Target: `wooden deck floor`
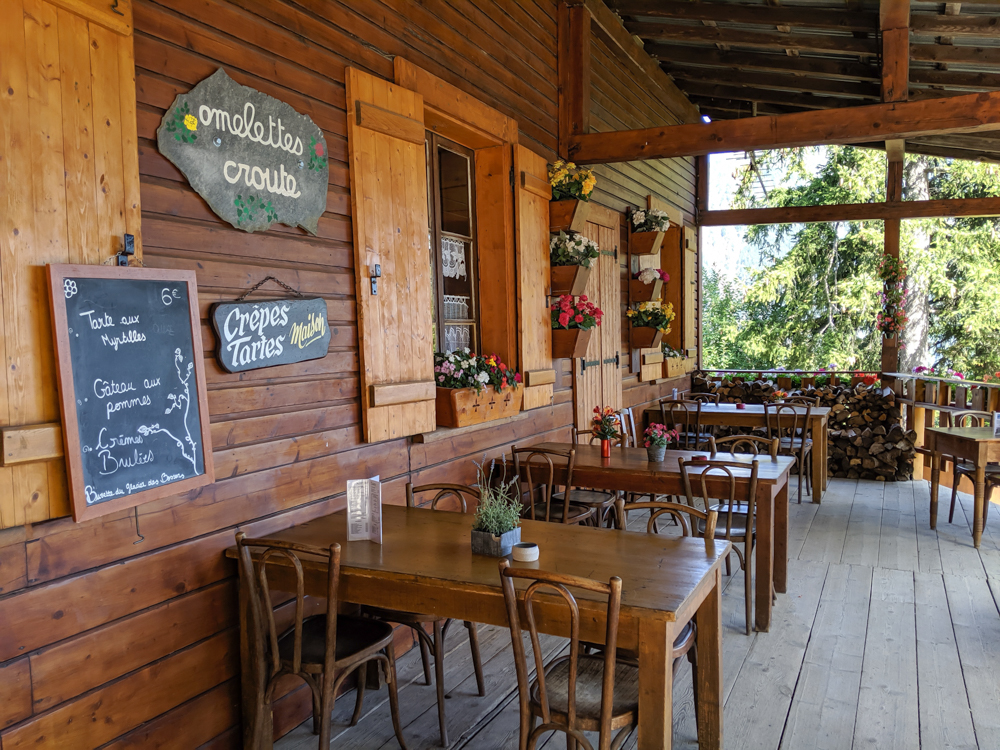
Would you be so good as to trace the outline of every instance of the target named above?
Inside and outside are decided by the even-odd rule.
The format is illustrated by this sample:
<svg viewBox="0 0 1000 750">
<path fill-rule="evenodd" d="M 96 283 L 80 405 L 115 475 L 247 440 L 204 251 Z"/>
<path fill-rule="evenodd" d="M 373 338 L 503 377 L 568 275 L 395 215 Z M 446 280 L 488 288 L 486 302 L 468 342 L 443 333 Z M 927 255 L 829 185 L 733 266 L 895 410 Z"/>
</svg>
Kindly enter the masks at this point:
<svg viewBox="0 0 1000 750">
<path fill-rule="evenodd" d="M 947 524 L 948 490 L 942 489 L 939 531 L 929 530 L 929 482 L 879 484 L 873 481 L 833 480 L 822 505 L 791 504 L 789 593 L 778 597 L 771 632 L 745 636 L 743 630 L 743 584 L 739 573 L 724 581 L 724 728 L 726 748 L 785 749 L 890 749 L 1000 748 L 1000 511 L 991 515 L 979 552 L 971 546 L 971 497 L 961 494 L 954 524 Z M 517 747 L 518 709 L 508 630 L 479 626 L 488 696 L 478 697 L 464 628 L 454 628 L 449 640 L 446 678 L 448 722 L 452 748 L 501 749 Z M 407 740 L 413 750 L 439 746 L 434 687 L 423 685 L 419 656 L 415 649 L 399 660 L 402 714 Z M 353 706 L 353 695 L 344 696 L 336 706 L 334 748 L 397 748 L 389 719 L 386 691 L 368 693 L 364 717 L 354 729 L 345 726 Z M 675 684 L 674 747 L 696 748 L 690 670 L 686 662 Z M 277 744 L 279 750 L 316 748 L 308 721 Z M 554 637 L 545 644 L 554 653 L 565 644 Z M 550 748 L 564 747 L 562 736 L 545 743 Z M 644 529 L 644 521 L 635 517 L 630 525 Z M 625 747 L 635 748 L 634 735 Z"/>
</svg>

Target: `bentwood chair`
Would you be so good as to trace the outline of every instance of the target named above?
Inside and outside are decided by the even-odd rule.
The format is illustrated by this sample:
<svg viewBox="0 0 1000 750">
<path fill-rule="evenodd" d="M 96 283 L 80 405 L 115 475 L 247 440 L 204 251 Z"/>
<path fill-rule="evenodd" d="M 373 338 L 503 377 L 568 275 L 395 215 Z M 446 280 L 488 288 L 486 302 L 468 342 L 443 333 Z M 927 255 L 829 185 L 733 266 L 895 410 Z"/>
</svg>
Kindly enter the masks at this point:
<svg viewBox="0 0 1000 750">
<path fill-rule="evenodd" d="M 579 488 L 572 491 L 572 502 L 592 508 L 594 512 L 595 525 L 602 527 L 607 520 L 614 520 L 613 514 L 619 493 L 590 489 Z M 592 444 L 599 442 L 590 429 L 574 429 L 573 434 L 573 445 Z M 621 421 L 619 418 L 621 437 L 616 440 L 612 441 L 613 445 L 628 447 L 628 438 L 621 425 Z M 552 498 L 557 502 L 561 502 L 564 493 L 555 492 Z"/>
<path fill-rule="evenodd" d="M 596 514 L 594 508 L 575 501 L 576 492 L 572 484 L 576 452 L 574 448 L 567 451 L 535 447 L 521 448 L 511 447 L 519 498 L 525 506 L 523 514 L 532 520 L 552 521 L 567 524 L 581 524 L 592 520 Z M 566 466 L 566 479 L 563 493 L 555 493 L 555 464 L 553 457 L 563 459 Z"/>
<path fill-rule="evenodd" d="M 955 457 L 949 457 L 953 467 L 952 493 L 948 521 L 952 524 L 957 498 L 958 487 L 962 476 L 967 476 L 974 484 L 976 468 L 973 462 Z M 960 411 L 949 415 L 950 426 L 957 427 L 978 427 L 989 426 L 992 422 L 993 416 L 991 412 L 968 411 Z M 1000 464 L 990 462 L 986 467 L 986 493 L 983 514 L 984 523 L 986 522 L 993 492 L 996 487 L 1000 485 Z"/>
<path fill-rule="evenodd" d="M 442 746 L 447 747 L 449 743 L 445 718 L 444 667 L 445 656 L 444 643 L 453 620 L 418 613 L 365 606 L 361 609 L 363 615 L 383 622 L 398 623 L 409 627 L 418 640 L 426 686 L 431 684 L 429 653 L 433 653 L 440 737 Z M 417 507 L 416 496 L 434 493 L 427 506 L 431 511 L 448 510 L 443 505 L 452 505 L 456 511 L 463 513 L 468 511 L 468 500 L 478 501 L 480 494 L 477 488 L 456 484 L 443 484 L 415 486 L 411 483 L 406 483 L 406 501 L 409 508 Z M 485 686 L 476 624 L 465 620 L 464 625 L 468 631 L 475 676 L 479 695 L 485 697 Z M 431 625 L 432 634 L 428 634 L 425 625 Z"/>
<path fill-rule="evenodd" d="M 811 405 L 806 405 L 804 411 L 799 405 L 764 403 L 764 408 L 768 437 L 779 439 L 779 454 L 796 458 L 798 474 L 798 503 L 802 502 L 802 487 L 804 479 L 810 495 L 814 491 L 811 485 L 811 467 L 813 444 L 811 432 Z"/>
<path fill-rule="evenodd" d="M 275 689 L 283 675 L 296 675 L 310 687 L 313 700 L 313 733 L 319 735 L 319 747 L 326 750 L 331 742 L 331 714 L 338 689 L 352 673 L 357 673 L 358 682 L 355 709 L 351 722 L 352 727 L 359 720 L 365 691 L 365 665 L 374 661 L 382 666 L 388 687 L 391 717 L 397 741 L 403 750 L 407 748 L 400 725 L 392 626 L 382 622 L 337 614 L 341 547 L 337 543 L 325 548 L 267 539 L 253 539 L 238 531 L 236 536 L 241 574 L 248 597 L 249 622 L 242 625 L 248 629 L 252 649 L 263 656 L 266 672 L 264 690 L 256 696 L 258 716 L 263 717 L 270 708 Z M 270 599 L 269 566 L 280 569 L 287 581 L 290 569 L 294 582 L 294 621 L 290 627 L 279 633 Z M 327 580 L 326 613 L 305 617 L 304 568 L 302 555 L 308 556 L 305 564 L 319 560 L 325 569 Z M 252 728 L 258 742 L 270 740 L 267 722 Z M 255 561 L 252 550 L 260 551 Z"/>
<path fill-rule="evenodd" d="M 540 736 L 552 730 L 566 733 L 568 750 L 595 750 L 584 732 L 597 732 L 599 750 L 618 750 L 638 724 L 638 665 L 617 660 L 617 641 L 622 581 L 616 576 L 606 583 L 586 578 L 532 569 L 513 569 L 506 557 L 498 563 L 511 634 L 518 687 L 520 717 L 519 750 L 534 750 Z M 545 599 L 561 599 L 566 606 L 571 638 L 569 654 L 544 663 L 534 609 L 537 595 Z M 605 650 L 597 654 L 582 653 L 579 637 L 580 611 L 571 587 L 607 597 Z M 531 642 L 536 671 L 534 680 L 530 681 L 514 578 L 529 581 L 522 600 Z"/>
<path fill-rule="evenodd" d="M 689 395 L 689 400 L 699 401 L 703 403 L 716 404 L 717 406 L 720 402 L 720 395 L 716 393 L 694 393 Z"/>
<path fill-rule="evenodd" d="M 696 507 L 695 498 L 701 498 L 707 510 L 714 510 L 719 514 L 714 533 L 714 539 L 725 539 L 731 542 L 745 576 L 745 599 L 746 635 L 750 635 L 753 589 L 750 559 L 756 542 L 755 523 L 755 505 L 759 467 L 759 459 L 754 459 L 751 465 L 749 482 L 745 490 L 741 490 L 734 470 L 745 471 L 748 466 L 744 463 L 718 460 L 700 461 L 691 461 L 679 458 L 679 465 L 688 505 Z M 708 536 L 708 522 L 698 520 L 698 536 Z M 711 498 L 722 499 L 722 503 L 712 506 L 708 505 Z M 727 574 L 729 574 L 729 560 L 727 556 Z M 727 488 L 727 492 L 720 492 L 720 487 Z M 711 493 L 709 489 L 710 482 L 713 486 Z"/>
<path fill-rule="evenodd" d="M 746 454 L 759 455 L 763 452 L 768 453 L 772 459 L 776 459 L 779 454 L 780 441 L 776 438 L 768 438 L 751 435 L 735 435 L 728 437 L 715 439 L 715 451 L 713 459 L 717 453 Z"/>
<path fill-rule="evenodd" d="M 785 403 L 790 403 L 794 405 L 811 406 L 820 407 L 820 397 L 816 396 L 793 395 L 785 398 Z"/>
<path fill-rule="evenodd" d="M 633 412 L 630 407 L 622 407 L 617 413 L 620 426 L 625 439 L 623 443 L 625 447 L 635 447 L 639 446 L 639 438 L 636 424 Z"/>
<path fill-rule="evenodd" d="M 711 428 L 703 428 L 701 421 L 702 402 L 695 400 L 677 400 L 666 398 L 659 401 L 662 423 L 669 428 L 676 428 L 678 432 L 677 444 L 679 449 L 686 450 L 701 450 L 710 448 L 713 437 Z"/>
</svg>

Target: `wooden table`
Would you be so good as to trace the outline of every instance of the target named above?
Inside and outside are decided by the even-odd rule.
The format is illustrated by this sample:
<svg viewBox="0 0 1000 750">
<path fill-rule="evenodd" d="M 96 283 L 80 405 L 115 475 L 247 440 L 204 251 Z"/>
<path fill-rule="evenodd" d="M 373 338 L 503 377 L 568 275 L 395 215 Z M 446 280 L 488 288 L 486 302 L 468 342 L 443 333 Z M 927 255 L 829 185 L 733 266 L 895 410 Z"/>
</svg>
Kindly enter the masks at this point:
<svg viewBox="0 0 1000 750">
<path fill-rule="evenodd" d="M 538 543 L 541 553 L 538 563 L 511 563 L 515 567 L 539 568 L 606 581 L 616 574 L 623 579 L 618 646 L 639 651 L 639 749 L 646 750 L 670 748 L 672 732 L 672 645 L 677 629 L 693 617 L 696 623 L 699 673 L 697 722 L 700 748 L 722 748 L 722 693 L 721 562 L 731 549 L 729 543 L 690 538 L 668 539 L 647 534 L 524 520 L 521 540 Z M 426 613 L 443 617 L 508 627 L 496 558 L 472 555 L 470 537 L 473 515 L 393 506 L 383 506 L 383 545 L 365 541 L 346 542 L 346 513 L 338 512 L 269 536 L 317 546 L 342 545 L 340 597 L 343 601 Z M 581 608 L 580 637 L 589 641 L 604 642 L 607 605 L 590 592 L 575 592 Z M 248 656 L 247 634 L 241 633 L 244 727 L 253 726 L 254 692 L 261 683 L 262 665 Z M 535 610 L 540 632 L 568 637 L 568 614 L 563 602 L 547 605 L 542 600 Z M 326 563 L 304 561 L 306 594 L 325 596 Z M 276 558 L 268 568 L 274 591 L 294 584 L 276 574 Z M 514 583 L 522 591 L 525 581 Z M 226 556 L 236 557 L 235 547 Z"/>
<path fill-rule="evenodd" d="M 757 536 L 755 588 L 755 630 L 769 631 L 772 606 L 772 588 L 779 593 L 786 592 L 788 523 L 788 481 L 794 458 L 782 455 L 773 461 L 766 455 L 760 462 L 758 473 L 757 514 Z M 635 492 L 640 494 L 685 495 L 677 458 L 710 455 L 706 452 L 668 450 L 662 463 L 649 462 L 645 448 L 613 448 L 609 459 L 602 458 L 599 445 L 573 445 L 562 443 L 542 443 L 535 447 L 565 450 L 575 447 L 576 453 L 573 482 L 576 486 L 603 490 Z M 742 478 L 748 483 L 753 455 L 720 453 L 717 458 L 745 463 L 748 467 Z M 557 482 L 565 479 L 565 473 L 560 477 L 557 471 Z"/>
<path fill-rule="evenodd" d="M 973 462 L 976 468 L 974 484 L 974 512 L 973 535 L 974 546 L 979 549 L 984 527 L 985 480 L 986 463 L 1000 462 L 1000 437 L 995 436 L 992 427 L 928 427 L 925 431 L 925 446 L 932 454 L 932 466 L 930 514 L 930 527 L 935 530 L 937 522 L 938 494 L 940 483 L 941 461 L 943 455 L 952 456 Z"/>
<path fill-rule="evenodd" d="M 812 407 L 810 414 L 810 426 L 814 444 L 813 448 L 814 452 L 812 469 L 813 503 L 819 503 L 828 483 L 828 422 L 831 411 L 830 407 Z M 701 424 L 711 426 L 761 428 L 767 428 L 764 406 L 760 404 L 746 404 L 744 409 L 737 409 L 736 404 L 724 403 L 722 404 L 703 404 L 701 412 Z M 653 422 L 662 423 L 662 414 L 659 407 L 650 407 L 644 410 L 644 427 Z M 800 413 L 804 414 L 805 407 L 791 405 Z"/>
</svg>

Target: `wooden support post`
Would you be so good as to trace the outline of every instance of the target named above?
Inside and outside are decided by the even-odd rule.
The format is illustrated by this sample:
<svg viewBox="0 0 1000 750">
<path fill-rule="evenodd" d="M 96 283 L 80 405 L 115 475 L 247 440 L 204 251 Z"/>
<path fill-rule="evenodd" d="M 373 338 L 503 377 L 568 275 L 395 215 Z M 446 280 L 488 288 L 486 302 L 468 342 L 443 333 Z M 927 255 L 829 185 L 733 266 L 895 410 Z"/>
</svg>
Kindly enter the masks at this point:
<svg viewBox="0 0 1000 750">
<path fill-rule="evenodd" d="M 571 137 L 589 133 L 590 97 L 590 63 L 591 15 L 583 0 L 566 0 L 558 6 L 558 67 L 559 85 L 558 92 L 559 114 L 559 154 L 564 158 L 569 158 L 569 144 Z"/>
</svg>

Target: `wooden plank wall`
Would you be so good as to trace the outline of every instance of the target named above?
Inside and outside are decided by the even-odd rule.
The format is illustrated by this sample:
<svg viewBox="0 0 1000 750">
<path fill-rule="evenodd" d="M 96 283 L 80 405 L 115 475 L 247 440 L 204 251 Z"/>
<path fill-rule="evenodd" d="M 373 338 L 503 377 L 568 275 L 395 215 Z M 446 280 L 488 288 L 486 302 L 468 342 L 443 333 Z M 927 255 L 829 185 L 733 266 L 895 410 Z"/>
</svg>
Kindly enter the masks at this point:
<svg viewBox="0 0 1000 750">
<path fill-rule="evenodd" d="M 404 482 L 473 481 L 472 459 L 543 438 L 568 438 L 573 414 L 570 362 L 560 362 L 553 404 L 500 426 L 421 443 L 405 439 L 367 445 L 360 440 L 357 343 L 343 70 L 348 64 L 391 80 L 393 55 L 401 55 L 519 121 L 521 143 L 553 159 L 556 146 L 556 6 L 554 0 L 430 0 L 420 4 L 399 0 L 300 0 L 288 4 L 275 0 L 142 0 L 134 5 L 138 146 L 145 264 L 154 267 L 194 269 L 198 274 L 203 320 L 212 302 L 233 298 L 268 274 L 329 302 L 331 349 L 326 359 L 238 374 L 224 373 L 206 351 L 216 484 L 79 525 L 66 518 L 0 531 L 0 748 L 28 747 L 238 747 L 238 695 L 234 568 L 222 555 L 238 527 L 259 535 L 339 509 L 346 478 L 379 474 L 387 481 L 387 501 L 402 502 Z M 284 227 L 250 235 L 222 224 L 155 147 L 155 129 L 175 94 L 186 91 L 221 66 L 236 80 L 287 102 L 312 118 L 325 132 L 331 155 L 328 209 L 320 221 L 318 238 Z M 602 169 L 597 201 L 615 210 L 641 204 L 651 191 L 692 211 L 694 176 L 687 160 Z M 614 128 L 670 120 L 595 40 L 595 112 Z M 281 700 L 275 726 L 284 731 L 309 712 L 305 692 L 300 688 Z M 627 375 L 625 403 L 641 406 L 674 385 L 640 385 Z M 215 340 L 206 323 L 203 335 L 208 350 Z"/>
</svg>

